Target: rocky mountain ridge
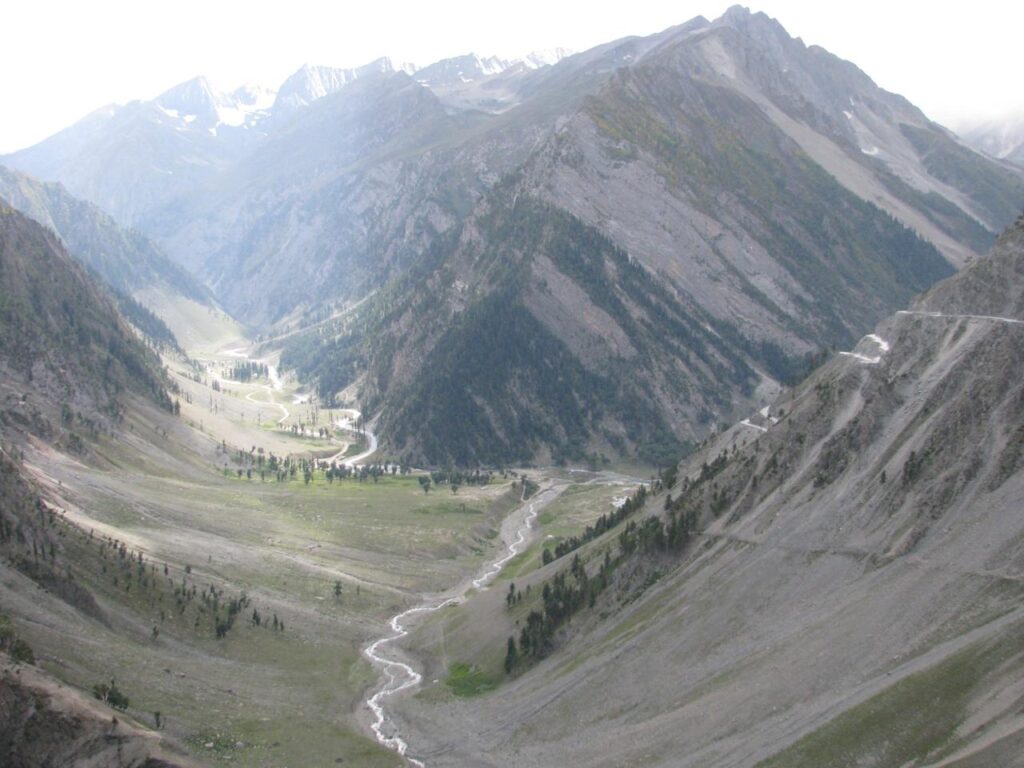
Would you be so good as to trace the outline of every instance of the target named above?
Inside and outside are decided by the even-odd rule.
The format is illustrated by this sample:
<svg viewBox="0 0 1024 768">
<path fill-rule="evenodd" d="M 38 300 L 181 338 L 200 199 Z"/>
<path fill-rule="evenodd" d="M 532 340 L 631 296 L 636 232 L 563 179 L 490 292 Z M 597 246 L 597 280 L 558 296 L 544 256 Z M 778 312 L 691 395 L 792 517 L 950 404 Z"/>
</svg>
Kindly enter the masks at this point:
<svg viewBox="0 0 1024 768">
<path fill-rule="evenodd" d="M 833 344 L 848 344 L 880 317 L 948 271 L 932 245 L 952 263 L 963 263 L 990 238 L 976 211 L 997 222 L 1013 215 L 1000 196 L 975 189 L 938 161 L 967 151 L 903 100 L 884 93 L 853 66 L 789 38 L 776 22 L 736 9 L 715 23 L 699 19 L 649 40 L 631 40 L 575 57 L 544 73 L 550 93 L 576 93 L 576 112 L 561 116 L 511 178 L 483 196 L 472 216 L 459 223 L 455 214 L 439 220 L 461 244 L 434 246 L 451 254 L 420 273 L 403 299 L 380 293 L 365 308 L 388 319 L 361 332 L 378 346 L 359 353 L 351 333 L 315 346 L 294 362 L 333 392 L 353 382 L 353 373 L 366 370 L 360 397 L 372 410 L 381 407 L 399 449 L 421 450 L 416 424 L 452 383 L 432 380 L 436 350 L 470 346 L 471 339 L 445 333 L 477 302 L 499 294 L 506 278 L 531 316 L 583 366 L 617 381 L 640 368 L 645 394 L 620 397 L 657 405 L 640 420 L 650 429 L 694 441 L 711 425 L 759 402 L 778 380 L 791 375 L 802 355 Z M 670 288 L 655 319 L 628 301 L 611 309 L 597 291 L 622 288 L 620 272 L 598 259 L 587 277 L 571 264 L 552 260 L 530 230 L 563 229 L 554 221 L 567 215 L 583 225 L 560 249 L 594 258 L 592 231 L 623 251 L 648 279 Z M 528 457 L 532 449 L 507 438 L 520 430 L 484 405 L 496 400 L 473 389 L 472 377 L 454 401 L 479 407 L 446 423 L 478 425 L 480 444 L 510 446 Z M 583 444 L 596 453 L 615 453 L 624 433 L 645 434 L 640 443 L 656 444 L 655 433 L 619 426 L 547 437 L 554 445 Z M 697 324 L 682 346 L 660 356 L 641 339 L 629 316 L 659 328 L 659 338 L 680 338 L 679 327 L 665 333 L 665 315 L 681 311 Z M 706 343 L 744 360 L 731 374 L 707 376 L 693 360 Z M 888 155 L 866 152 L 851 123 L 885 125 L 893 138 Z M 928 157 L 934 173 L 918 160 L 913 180 L 925 195 L 900 176 L 913 152 L 906 135 L 935 143 Z M 519 204 L 530 213 L 515 226 L 495 226 L 496 213 L 529 198 L 544 205 Z M 994 168 L 992 182 L 1021 194 L 1020 178 Z M 923 222 L 924 239 L 901 225 Z M 851 119 L 850 104 L 861 104 L 862 118 Z M 534 423 L 554 423 L 550 416 L 532 413 Z M 515 389 L 516 371 L 500 374 Z M 523 241 L 536 250 L 519 257 Z M 728 395 L 714 381 L 736 386 Z M 475 328 L 488 324 L 470 312 Z M 906 216 L 911 202 L 927 202 Z M 459 371 L 467 361 L 441 368 Z M 498 119 L 512 121 L 517 109 Z"/>
<path fill-rule="evenodd" d="M 285 358 L 304 375 L 315 376 L 322 397 L 358 400 L 367 412 L 383 411 L 395 437 L 388 450 L 443 462 L 408 406 L 429 391 L 449 391 L 474 408 L 451 450 L 468 460 L 470 444 L 503 446 L 487 460 L 611 455 L 656 442 L 680 447 L 759 403 L 818 349 L 847 344 L 923 288 L 984 252 L 1024 204 L 1024 174 L 973 152 L 899 96 L 884 92 L 852 64 L 790 37 L 777 21 L 736 6 L 717 20 L 696 19 L 647 38 L 625 38 L 536 69 L 468 56 L 409 74 L 380 59 L 362 73 L 304 69 L 293 91 L 319 97 L 284 120 L 264 120 L 266 134 L 236 154 L 188 164 L 198 179 L 185 194 L 164 176 L 131 184 L 140 227 L 210 285 L 226 309 L 270 337 L 316 323 L 315 335 L 293 339 Z M 490 392 L 515 403 L 488 403 L 487 383 L 470 378 L 452 390 L 454 370 L 433 381 L 440 345 L 472 346 L 459 330 L 466 318 L 490 326 L 501 295 L 541 337 L 547 362 L 574 372 L 568 405 L 572 427 L 520 440 L 513 413 L 552 414 L 555 402 L 537 400 L 543 375 Z M 632 287 L 620 284 L 619 258 L 641 268 Z M 592 404 L 597 392 L 619 391 L 608 414 Z M 638 393 L 628 394 L 616 383 L 624 376 L 637 379 Z M 625 402 L 644 402 L 644 414 L 625 417 Z M 27 161 L 51 151 L 41 145 L 17 159 Z M 498 378 L 512 383 L 517 372 L 498 369 Z"/>
</svg>

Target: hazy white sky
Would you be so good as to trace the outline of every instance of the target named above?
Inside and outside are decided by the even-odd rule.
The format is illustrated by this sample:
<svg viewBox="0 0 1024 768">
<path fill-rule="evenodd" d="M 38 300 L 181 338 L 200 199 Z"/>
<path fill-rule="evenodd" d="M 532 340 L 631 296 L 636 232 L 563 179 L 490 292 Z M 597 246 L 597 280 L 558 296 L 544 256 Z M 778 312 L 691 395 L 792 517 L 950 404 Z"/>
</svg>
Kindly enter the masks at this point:
<svg viewBox="0 0 1024 768">
<path fill-rule="evenodd" d="M 552 0 L 509 0 L 498 2 L 376 0 L 349 2 L 234 0 L 100 0 L 61 2 L 50 0 L 16 0 L 6 6 L 4 43 L 0 48 L 0 153 L 31 145 L 106 103 L 153 98 L 168 87 L 197 75 L 207 75 L 216 87 L 228 90 L 248 81 L 275 87 L 303 63 L 353 67 L 383 55 L 420 65 L 466 52 L 512 56 L 560 45 L 578 51 L 622 36 L 649 34 L 699 15 L 714 19 L 733 3 L 710 0 L 627 0 L 613 4 Z M 855 2 L 765 0 L 747 5 L 777 18 L 790 33 L 856 63 L 883 87 L 905 95 L 933 118 L 952 126 L 962 120 L 1001 115 L 1024 108 L 1024 91 L 1017 76 L 1024 71 L 1024 48 L 1018 41 L 1024 25 L 1024 3 L 990 0 L 959 3 L 859 0 Z"/>
</svg>

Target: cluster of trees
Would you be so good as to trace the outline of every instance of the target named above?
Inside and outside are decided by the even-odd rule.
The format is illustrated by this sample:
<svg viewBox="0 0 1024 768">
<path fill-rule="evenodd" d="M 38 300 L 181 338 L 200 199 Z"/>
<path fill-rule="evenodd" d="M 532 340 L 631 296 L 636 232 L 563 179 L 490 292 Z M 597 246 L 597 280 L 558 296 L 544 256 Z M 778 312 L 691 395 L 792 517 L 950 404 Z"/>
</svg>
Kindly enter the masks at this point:
<svg viewBox="0 0 1024 768">
<path fill-rule="evenodd" d="M 139 332 L 147 344 L 155 350 L 160 351 L 166 349 L 176 352 L 181 353 L 177 340 L 170 328 L 156 315 L 125 292 L 115 289 L 112 292 L 118 308 L 122 314 Z"/>
<path fill-rule="evenodd" d="M 431 479 L 436 486 L 448 485 L 455 489 L 463 485 L 487 486 L 491 481 L 493 476 L 491 472 L 478 469 L 464 471 L 456 469 L 448 469 L 446 470 L 435 470 L 430 473 Z"/>
<path fill-rule="evenodd" d="M 587 526 L 582 534 L 564 539 L 557 544 L 553 551 L 545 548 L 542 554 L 542 561 L 545 566 L 553 561 L 566 555 L 610 530 L 629 517 L 644 505 L 648 494 L 645 486 L 641 485 L 639 489 L 612 513 L 602 514 L 592 526 Z"/>
<path fill-rule="evenodd" d="M 638 524 L 634 521 L 630 521 L 619 535 L 618 539 L 621 556 L 627 557 L 635 552 L 646 554 L 665 552 L 678 552 L 688 543 L 697 527 L 698 513 L 694 508 L 681 513 L 673 509 L 667 513 L 667 520 L 663 521 L 660 517 L 654 516 L 647 517 L 642 523 Z"/>
<path fill-rule="evenodd" d="M 389 475 L 406 474 L 408 470 L 396 464 L 384 463 L 354 467 L 343 464 L 310 458 L 298 457 L 278 457 L 271 453 L 265 458 L 262 448 L 259 453 L 250 454 L 244 451 L 237 451 L 232 457 L 240 466 L 236 466 L 233 471 L 240 480 L 243 476 L 252 481 L 255 472 L 264 483 L 269 475 L 279 483 L 297 479 L 301 475 L 305 484 L 311 483 L 318 472 L 323 473 L 324 478 L 329 484 L 335 481 L 349 480 L 378 482 L 381 478 Z M 225 476 L 231 475 L 232 471 L 226 464 L 223 469 Z"/>
<path fill-rule="evenodd" d="M 237 598 L 233 598 L 226 603 L 222 616 L 219 601 L 220 594 L 211 586 L 209 590 L 209 604 L 212 609 L 215 634 L 217 639 L 223 639 L 234 625 L 236 618 L 251 602 L 244 592 Z M 259 615 L 255 608 L 253 614 L 253 624 L 259 627 Z M 204 603 L 208 593 L 204 591 Z"/>
<path fill-rule="evenodd" d="M 253 444 L 249 449 L 230 447 L 223 440 L 218 451 L 226 458 L 223 468 L 225 477 L 233 473 L 239 478 L 246 477 L 251 480 L 256 472 L 262 482 L 270 476 L 278 482 L 294 480 L 301 476 L 306 484 L 311 483 L 317 473 L 321 473 L 328 483 L 349 479 L 361 482 L 372 481 L 377 483 L 382 477 L 408 474 L 412 470 L 395 462 L 384 462 L 353 467 L 338 462 L 306 457 L 279 456 Z M 473 481 L 480 473 L 465 476 Z M 236 466 L 229 468 L 228 459 Z"/>
<path fill-rule="evenodd" d="M 542 588 L 542 608 L 530 610 L 518 637 L 510 636 L 507 641 L 504 666 L 507 673 L 511 673 L 523 665 L 542 658 L 552 651 L 556 632 L 584 607 L 593 607 L 598 596 L 610 586 L 613 574 L 625 564 L 635 562 L 638 557 L 648 558 L 681 552 L 692 539 L 698 528 L 700 513 L 685 494 L 675 501 L 667 494 L 664 517 L 652 514 L 640 522 L 629 520 L 616 539 L 617 550 L 612 546 L 607 549 L 595 574 L 589 574 L 578 553 L 573 558 L 569 568 L 554 575 Z M 608 515 L 604 515 L 581 535 L 562 543 L 576 548 L 610 530 L 642 508 L 649 496 L 646 486 L 641 486 L 619 509 Z M 724 453 L 710 465 L 704 464 L 700 480 L 694 481 L 694 485 L 709 479 L 722 470 L 728 458 Z M 673 465 L 651 484 L 655 489 L 670 488 L 677 483 L 677 470 Z M 506 605 L 511 610 L 525 598 L 512 583 L 506 596 Z M 559 556 L 569 553 L 572 549 L 564 549 Z"/>
<path fill-rule="evenodd" d="M 630 521 L 618 537 L 618 554 L 614 559 L 608 549 L 595 576 L 589 576 L 578 554 L 574 556 L 569 571 L 561 571 L 542 587 L 543 610 L 531 610 L 517 640 L 513 635 L 508 638 L 504 665 L 506 672 L 510 673 L 523 664 L 543 658 L 552 651 L 556 632 L 584 607 L 593 607 L 597 597 L 610 585 L 612 576 L 621 565 L 637 554 L 649 555 L 681 551 L 691 539 L 696 529 L 698 515 L 694 510 L 681 514 L 674 511 L 669 512 L 665 521 L 657 516 L 649 516 L 641 523 Z M 510 608 L 522 601 L 522 594 L 511 585 L 505 602 Z"/>
<path fill-rule="evenodd" d="M 328 465 L 324 462 L 319 462 L 318 466 L 322 468 L 329 483 L 335 480 L 353 479 L 363 483 L 369 480 L 377 483 L 381 477 L 394 476 L 400 473 L 406 474 L 407 470 L 396 464 L 377 464 L 354 467 L 333 462 Z"/>
<path fill-rule="evenodd" d="M 574 556 L 570 569 L 557 574 L 542 587 L 543 610 L 531 610 L 517 640 L 513 635 L 508 638 L 504 666 L 507 673 L 511 673 L 520 665 L 543 658 L 551 652 L 555 634 L 559 628 L 570 621 L 573 615 L 585 606 L 593 606 L 598 595 L 607 588 L 617 564 L 608 551 L 595 577 L 589 576 L 578 555 Z M 520 600 L 518 592 L 514 598 L 507 597 L 506 602 L 511 606 Z"/>
<path fill-rule="evenodd" d="M 459 488 L 464 484 L 468 485 L 487 486 L 491 481 L 494 475 L 489 471 L 482 471 L 476 468 L 473 472 L 449 469 L 447 470 L 436 470 L 426 475 L 420 475 L 417 479 L 424 493 L 428 493 L 432 484 L 436 486 L 448 485 L 452 494 L 456 494 Z"/>
<path fill-rule="evenodd" d="M 167 620 L 169 609 L 183 618 L 190 605 L 196 605 L 192 626 L 197 632 L 209 625 L 217 639 L 223 639 L 234 626 L 238 616 L 253 603 L 244 591 L 236 597 L 226 597 L 224 591 L 211 584 L 200 590 L 192 576 L 192 566 L 186 565 L 179 581 L 172 577 L 169 566 L 165 562 L 159 569 L 154 562 L 147 562 L 144 553 L 129 549 L 125 543 L 111 537 L 99 540 L 102 573 L 108 573 L 108 561 L 113 561 L 112 585 L 119 590 L 123 585 L 125 593 L 131 593 L 134 584 L 138 593 L 144 596 L 150 608 L 159 610 L 161 626 Z M 273 629 L 283 631 L 284 625 L 274 614 Z M 254 626 L 261 626 L 258 610 L 253 608 Z M 174 600 L 172 608 L 165 600 L 165 589 Z M 154 625 L 152 634 L 154 641 L 159 635 L 159 628 Z"/>
<path fill-rule="evenodd" d="M 263 363 L 255 361 L 239 361 L 226 370 L 226 378 L 241 382 L 248 382 L 256 378 L 266 378 L 268 375 L 268 366 Z"/>
</svg>

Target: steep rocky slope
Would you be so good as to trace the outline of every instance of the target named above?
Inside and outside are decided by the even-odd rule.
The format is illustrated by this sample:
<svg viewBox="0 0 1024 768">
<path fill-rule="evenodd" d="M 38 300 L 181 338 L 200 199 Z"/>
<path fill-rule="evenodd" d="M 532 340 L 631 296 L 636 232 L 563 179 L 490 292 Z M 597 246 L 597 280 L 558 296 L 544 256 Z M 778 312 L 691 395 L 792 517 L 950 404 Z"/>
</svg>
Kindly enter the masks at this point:
<svg viewBox="0 0 1024 768">
<path fill-rule="evenodd" d="M 531 100 L 482 127 L 475 151 L 486 157 L 489 143 L 530 109 L 540 109 L 554 93 L 573 106 L 515 172 L 489 190 L 471 190 L 481 200 L 462 222 L 451 209 L 423 258 L 361 310 L 370 320 L 342 325 L 295 344 L 285 359 L 318 380 L 323 394 L 339 391 L 365 373 L 359 397 L 369 411 L 381 410 L 390 449 L 430 460 L 544 460 L 547 446 L 558 456 L 613 455 L 640 445 L 674 447 L 705 435 L 709 427 L 763 403 L 776 384 L 795 375 L 805 354 L 851 343 L 873 323 L 986 246 L 993 230 L 1012 219 L 1012 199 L 1024 201 L 1022 178 L 972 154 L 902 99 L 885 93 L 851 65 L 790 38 L 775 21 L 737 9 L 713 24 L 700 19 L 650 39 L 622 41 L 570 59 L 540 73 Z M 529 328 L 526 337 L 548 351 L 483 362 L 467 330 L 502 326 Z M 535 362 L 548 371 L 564 369 L 567 395 L 558 406 L 539 381 L 558 376 L 526 368 Z M 522 324 L 497 314 L 499 306 L 528 315 Z M 872 125 L 872 153 L 859 127 Z M 435 445 L 428 435 L 444 433 L 447 447 Z M 507 413 L 493 403 L 516 403 Z M 494 347 L 497 335 L 478 346 Z M 494 382 L 478 375 L 485 366 Z"/>
<path fill-rule="evenodd" d="M 1024 490 L 1024 378 L 1024 217 L 1001 238 L 994 251 L 882 323 L 851 352 L 837 355 L 770 408 L 708 441 L 631 520 L 578 550 L 593 583 L 605 586 L 554 634 L 554 651 L 488 695 L 465 702 L 429 691 L 406 705 L 403 731 L 429 765 L 528 765 L 819 766 L 1022 766 L 1024 726 L 1019 713 L 1024 677 L 1022 589 L 1024 529 L 1018 502 Z M 517 636 L 542 587 L 558 572 L 571 572 L 567 556 L 515 582 L 534 599 L 509 611 L 502 582 L 441 624 L 421 630 L 419 643 L 473 655 L 482 668 L 498 675 L 507 635 Z M 445 674 L 440 655 L 425 680 Z M 669 536 L 671 520 L 684 521 L 679 536 Z M 624 530 L 635 544 L 625 552 Z"/>
<path fill-rule="evenodd" d="M 106 429 L 121 418 L 126 394 L 137 394 L 168 410 L 172 407 L 156 354 L 147 349 L 123 320 L 110 299 L 77 262 L 70 257 L 57 236 L 0 201 L 0 393 L 0 420 L 7 428 L 65 442 L 72 450 L 82 448 L 82 434 Z"/>
</svg>

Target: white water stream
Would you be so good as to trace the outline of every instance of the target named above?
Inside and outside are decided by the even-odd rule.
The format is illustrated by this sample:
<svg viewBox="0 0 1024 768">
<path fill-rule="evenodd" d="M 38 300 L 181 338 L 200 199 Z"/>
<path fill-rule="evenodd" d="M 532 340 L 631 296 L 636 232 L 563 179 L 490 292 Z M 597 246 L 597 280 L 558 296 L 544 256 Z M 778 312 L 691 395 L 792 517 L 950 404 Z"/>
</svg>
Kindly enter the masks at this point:
<svg viewBox="0 0 1024 768">
<path fill-rule="evenodd" d="M 538 494 L 529 504 L 521 522 L 516 523 L 514 514 L 507 520 L 511 522 L 505 555 L 485 567 L 480 576 L 461 585 L 448 595 L 435 598 L 396 615 L 389 621 L 390 633 L 374 641 L 363 651 L 369 660 L 382 669 L 387 681 L 366 702 L 375 719 L 371 727 L 378 742 L 405 757 L 409 763 L 420 768 L 424 768 L 424 762 L 406 755 L 408 746 L 401 736 L 397 726 L 387 717 L 383 702 L 388 698 L 418 685 L 422 680 L 422 675 L 394 655 L 385 656 L 381 648 L 408 635 L 407 619 L 420 614 L 428 614 L 462 602 L 469 590 L 483 588 L 498 575 L 503 567 L 520 552 L 535 522 L 540 509 L 558 495 L 558 491 L 550 488 Z"/>
</svg>

